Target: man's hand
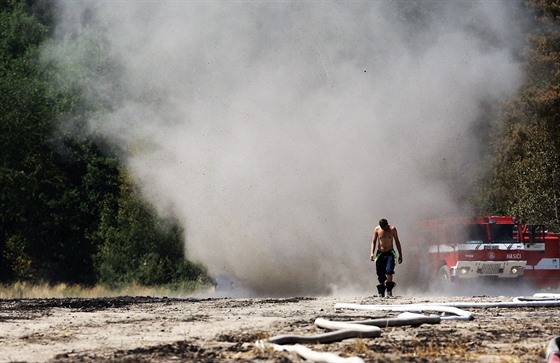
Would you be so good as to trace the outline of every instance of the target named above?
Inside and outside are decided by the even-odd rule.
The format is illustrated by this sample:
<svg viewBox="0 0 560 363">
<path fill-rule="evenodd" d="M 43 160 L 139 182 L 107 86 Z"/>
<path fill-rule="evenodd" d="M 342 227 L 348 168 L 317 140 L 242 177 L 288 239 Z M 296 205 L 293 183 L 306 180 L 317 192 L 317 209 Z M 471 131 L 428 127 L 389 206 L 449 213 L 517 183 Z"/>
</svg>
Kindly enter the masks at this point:
<svg viewBox="0 0 560 363">
<path fill-rule="evenodd" d="M 375 255 L 372 253 L 370 256 L 370 260 L 373 261 L 375 260 Z"/>
<path fill-rule="evenodd" d="M 399 256 L 398 261 L 399 264 L 401 264 L 403 259 L 402 256 Z"/>
</svg>

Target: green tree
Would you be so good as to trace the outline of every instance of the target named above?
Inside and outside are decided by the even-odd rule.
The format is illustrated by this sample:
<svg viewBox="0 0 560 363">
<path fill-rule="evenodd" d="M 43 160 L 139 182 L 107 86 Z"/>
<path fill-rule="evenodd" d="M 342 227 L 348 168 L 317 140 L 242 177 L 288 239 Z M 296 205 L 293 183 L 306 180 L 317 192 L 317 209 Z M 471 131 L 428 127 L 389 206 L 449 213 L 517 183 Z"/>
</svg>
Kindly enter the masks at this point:
<svg viewBox="0 0 560 363">
<path fill-rule="evenodd" d="M 558 113 L 560 104 L 560 1 L 527 0 L 526 3 L 534 16 L 536 25 L 529 36 L 525 56 L 526 83 L 518 95 L 505 106 L 500 122 L 501 126 L 494 136 L 492 162 L 491 170 L 484 181 L 477 203 L 480 212 L 489 213 L 511 214 L 521 216 L 525 221 L 533 223 L 544 223 L 556 229 L 560 228 L 560 222 L 558 216 L 558 199 L 560 163 L 560 117 Z"/>
<path fill-rule="evenodd" d="M 26 13 L 22 4 L 15 1 L 5 3 L 0 11 L 0 144 L 2 148 L 0 155 L 0 204 L 2 212 L 0 216 L 0 275 L 4 280 L 27 276 L 32 272 L 26 236 L 30 217 L 28 211 L 38 207 L 34 204 L 45 169 L 41 164 L 49 151 L 45 144 L 45 136 L 49 133 L 52 116 L 48 101 L 44 94 L 44 82 L 37 60 L 39 45 L 46 37 L 47 29 Z"/>
<path fill-rule="evenodd" d="M 118 192 L 118 169 L 115 159 L 106 157 L 92 140 L 72 138 L 59 134 L 59 120 L 83 115 L 83 98 L 75 88 L 56 92 L 53 80 L 58 76 L 53 68 L 39 61 L 42 43 L 47 39 L 48 29 L 35 18 L 23 2 L 9 1 L 0 8 L 0 142 L 2 149 L 0 155 L 0 205 L 2 209 L 0 216 L 0 281 L 12 281 L 17 279 L 94 283 L 96 277 L 92 257 L 97 251 L 96 240 L 91 238 L 99 222 L 99 216 L 105 197 Z"/>
<path fill-rule="evenodd" d="M 103 243 L 98 256 L 99 281 L 112 287 L 133 283 L 144 285 L 155 285 L 175 283 L 188 280 L 201 280 L 206 278 L 204 271 L 200 266 L 190 263 L 185 259 L 183 250 L 183 232 L 176 222 L 158 218 L 154 211 L 141 201 L 138 193 L 124 174 L 121 176 L 120 191 L 117 202 L 118 206 L 117 212 L 112 206 L 104 211 L 103 222 L 99 230 Z"/>
</svg>

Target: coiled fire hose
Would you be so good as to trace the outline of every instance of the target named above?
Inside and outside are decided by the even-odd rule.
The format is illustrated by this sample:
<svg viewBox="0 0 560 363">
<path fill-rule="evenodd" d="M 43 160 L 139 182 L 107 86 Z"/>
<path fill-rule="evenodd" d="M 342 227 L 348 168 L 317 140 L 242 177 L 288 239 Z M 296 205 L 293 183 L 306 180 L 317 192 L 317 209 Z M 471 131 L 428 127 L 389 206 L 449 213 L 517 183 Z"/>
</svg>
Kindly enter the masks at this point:
<svg viewBox="0 0 560 363">
<path fill-rule="evenodd" d="M 308 361 L 318 361 L 330 363 L 344 362 L 349 363 L 360 363 L 364 361 L 360 358 L 356 357 L 343 358 L 333 353 L 317 352 L 300 345 L 307 343 L 307 344 L 330 343 L 350 338 L 370 338 L 380 336 L 382 331 L 380 327 L 404 326 L 408 325 L 413 326 L 418 326 L 422 324 L 438 324 L 441 320 L 439 316 L 428 316 L 408 312 L 404 312 L 396 318 L 376 319 L 357 321 L 352 322 L 332 321 L 321 318 L 315 319 L 315 325 L 322 328 L 334 330 L 330 332 L 308 336 L 296 335 L 280 335 L 272 337 L 267 340 L 258 340 L 255 345 L 262 350 L 269 348 L 280 351 L 284 350 L 296 353 Z"/>
<path fill-rule="evenodd" d="M 418 326 L 422 324 L 437 324 L 444 320 L 471 320 L 475 317 L 471 313 L 460 308 L 471 308 L 551 307 L 560 306 L 560 294 L 539 293 L 529 297 L 515 297 L 512 302 L 490 302 L 486 303 L 478 302 L 471 303 L 465 302 L 455 302 L 391 305 L 367 305 L 343 303 L 335 304 L 335 309 L 351 309 L 377 311 L 403 311 L 397 318 L 375 319 L 345 322 L 339 321 L 331 321 L 320 318 L 315 319 L 315 325 L 322 328 L 334 330 L 330 332 L 308 336 L 296 335 L 280 335 L 272 337 L 267 340 L 258 340 L 255 345 L 262 350 L 269 348 L 280 351 L 287 351 L 294 352 L 309 361 L 332 363 L 342 362 L 349 363 L 363 363 L 362 359 L 358 357 L 345 358 L 329 352 L 316 352 L 300 344 L 306 344 L 330 343 L 350 338 L 356 338 L 377 337 L 381 335 L 381 327 L 402 326 L 408 325 L 413 326 Z M 438 312 L 451 315 L 442 316 L 434 315 L 428 316 L 411 312 L 422 312 L 424 311 Z"/>
<path fill-rule="evenodd" d="M 381 327 L 403 326 L 407 325 L 414 326 L 418 326 L 422 324 L 438 324 L 441 320 L 439 316 L 427 316 L 418 314 L 404 313 L 397 318 L 375 319 L 349 322 L 335 321 L 319 318 L 315 319 L 315 325 L 321 328 L 332 330 L 334 331 L 310 336 L 292 335 L 279 335 L 271 338 L 267 341 L 274 344 L 283 344 L 306 343 L 314 344 L 335 342 L 350 338 L 364 338 L 377 337 L 381 335 Z"/>
</svg>

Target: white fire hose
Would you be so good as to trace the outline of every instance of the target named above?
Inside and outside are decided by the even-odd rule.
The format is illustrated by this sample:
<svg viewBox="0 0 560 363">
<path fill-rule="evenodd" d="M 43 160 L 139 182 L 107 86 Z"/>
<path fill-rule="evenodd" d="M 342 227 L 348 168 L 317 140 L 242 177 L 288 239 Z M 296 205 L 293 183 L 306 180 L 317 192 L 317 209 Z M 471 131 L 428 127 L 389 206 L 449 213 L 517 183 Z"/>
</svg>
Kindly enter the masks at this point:
<svg viewBox="0 0 560 363">
<path fill-rule="evenodd" d="M 367 305 L 343 303 L 335 304 L 335 308 L 344 309 L 366 310 L 375 311 L 394 311 L 413 312 L 430 311 L 454 314 L 454 316 L 443 316 L 439 318 L 442 320 L 473 320 L 472 313 L 455 307 L 448 306 L 445 304 L 417 304 L 395 305 Z"/>
<path fill-rule="evenodd" d="M 360 357 L 351 357 L 345 358 L 329 352 L 316 352 L 300 344 L 308 344 L 331 343 L 350 338 L 366 338 L 377 337 L 381 335 L 381 327 L 402 326 L 418 326 L 422 324 L 437 324 L 444 320 L 474 320 L 473 314 L 460 308 L 486 308 L 539 307 L 560 307 L 560 294 L 537 293 L 530 297 L 515 297 L 512 302 L 475 302 L 471 303 L 465 302 L 453 302 L 414 304 L 388 305 L 366 305 L 346 303 L 335 304 L 335 309 L 348 309 L 378 311 L 403 311 L 397 318 L 388 318 L 357 321 L 332 321 L 321 318 L 315 319 L 315 325 L 333 331 L 309 336 L 295 335 L 278 335 L 265 340 L 258 340 L 255 345 L 262 350 L 271 349 L 282 351 L 295 352 L 303 358 L 311 362 L 342 363 L 364 363 Z M 428 311 L 449 314 L 444 316 L 434 315 L 429 316 L 417 313 Z"/>
<path fill-rule="evenodd" d="M 317 352 L 309 349 L 301 345 L 307 343 L 309 344 L 330 343 L 350 338 L 370 338 L 380 336 L 382 331 L 380 327 L 401 326 L 409 325 L 412 326 L 418 326 L 422 324 L 438 324 L 441 320 L 439 316 L 427 316 L 420 314 L 415 314 L 408 312 L 404 312 L 396 318 L 380 319 L 375 319 L 351 322 L 333 321 L 321 318 L 315 319 L 315 325 L 322 328 L 332 330 L 331 332 L 309 336 L 295 335 L 280 335 L 272 337 L 267 340 L 258 340 L 255 345 L 262 350 L 269 348 L 280 351 L 288 351 L 296 353 L 308 361 L 334 363 L 342 362 L 349 363 L 363 363 L 362 359 L 358 357 L 351 357 L 347 358 L 341 357 L 333 353 Z"/>
<path fill-rule="evenodd" d="M 256 347 L 264 351 L 270 348 L 279 351 L 283 351 L 294 352 L 306 360 L 312 362 L 341 363 L 364 363 L 363 359 L 356 357 L 342 357 L 334 353 L 326 352 L 320 352 L 314 351 L 300 344 L 290 345 L 282 345 L 269 343 L 259 339 L 256 343 Z"/>
</svg>

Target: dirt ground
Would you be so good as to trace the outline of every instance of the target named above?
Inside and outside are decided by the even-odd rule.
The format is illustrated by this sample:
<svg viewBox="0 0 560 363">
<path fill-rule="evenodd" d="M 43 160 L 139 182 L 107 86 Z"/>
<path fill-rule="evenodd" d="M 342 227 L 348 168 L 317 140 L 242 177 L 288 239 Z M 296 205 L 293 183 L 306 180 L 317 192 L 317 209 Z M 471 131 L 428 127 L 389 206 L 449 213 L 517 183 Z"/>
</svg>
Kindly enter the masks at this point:
<svg viewBox="0 0 560 363">
<path fill-rule="evenodd" d="M 380 304 L 402 304 L 453 301 L 491 302 L 512 300 L 511 296 L 402 297 L 385 298 L 362 296 L 347 297 L 239 298 L 186 298 L 140 297 L 26 299 L 0 299 L 0 362 L 281 362 L 300 362 L 304 360 L 294 353 L 257 349 L 254 344 L 257 339 L 287 334 L 311 335 L 326 332 L 313 324 L 316 318 L 348 321 L 397 316 L 395 312 L 335 309 L 335 303 Z M 447 320 L 435 325 L 384 328 L 379 338 L 354 338 L 335 343 L 305 345 L 313 350 L 333 352 L 343 357 L 357 356 L 368 362 L 544 362 L 546 345 L 553 336 L 560 334 L 559 323 L 560 307 L 495 308 L 466 308 L 475 315 L 473 320 Z"/>
</svg>

